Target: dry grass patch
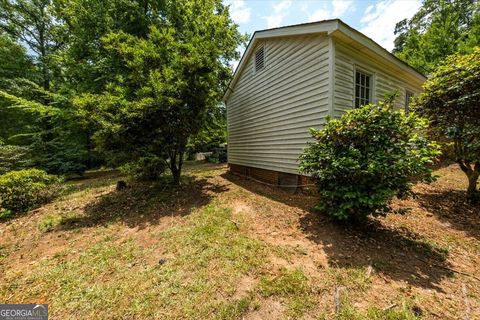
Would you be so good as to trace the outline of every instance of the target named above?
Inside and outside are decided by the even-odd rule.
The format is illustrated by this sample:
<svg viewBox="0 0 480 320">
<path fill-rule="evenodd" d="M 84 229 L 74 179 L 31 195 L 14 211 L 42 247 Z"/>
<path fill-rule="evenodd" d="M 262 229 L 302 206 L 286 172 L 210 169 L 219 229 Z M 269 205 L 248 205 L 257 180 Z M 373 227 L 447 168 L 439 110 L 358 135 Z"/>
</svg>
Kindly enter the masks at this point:
<svg viewBox="0 0 480 320">
<path fill-rule="evenodd" d="M 11 272 L 0 287 L 1 296 L 12 302 L 29 301 L 48 301 L 54 318 L 75 318 L 81 316 L 87 318 L 118 318 L 122 317 L 145 318 L 217 317 L 223 319 L 235 318 L 248 310 L 251 300 L 249 296 L 230 299 L 235 293 L 237 281 L 243 276 L 260 272 L 265 267 L 266 248 L 262 243 L 240 234 L 231 219 L 231 210 L 219 207 L 212 204 L 190 215 L 184 225 L 156 233 L 157 242 L 149 248 L 141 248 L 132 237 L 124 239 L 114 235 L 108 235 L 74 258 L 69 257 L 68 249 L 34 265 L 28 272 L 19 273 Z M 164 254 L 154 263 L 148 263 L 149 255 L 160 247 L 164 249 Z"/>
</svg>

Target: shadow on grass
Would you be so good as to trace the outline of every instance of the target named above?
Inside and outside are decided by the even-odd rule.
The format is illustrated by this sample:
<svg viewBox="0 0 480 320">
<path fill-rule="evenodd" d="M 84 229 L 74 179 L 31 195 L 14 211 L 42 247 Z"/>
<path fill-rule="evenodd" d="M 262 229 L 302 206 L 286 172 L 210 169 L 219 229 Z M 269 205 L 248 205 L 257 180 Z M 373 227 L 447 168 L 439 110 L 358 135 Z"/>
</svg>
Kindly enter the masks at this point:
<svg viewBox="0 0 480 320">
<path fill-rule="evenodd" d="M 304 232 L 310 240 L 322 245 L 328 258 L 330 265 L 334 267 L 363 267 L 372 266 L 378 272 L 391 279 L 404 281 L 414 286 L 435 289 L 441 292 L 440 283 L 444 278 L 453 276 L 452 272 L 448 270 L 449 264 L 447 260 L 448 252 L 425 241 L 417 234 L 411 232 L 405 228 L 390 228 L 383 225 L 377 220 L 372 220 L 364 225 L 343 225 L 332 222 L 327 218 L 323 218 L 321 214 L 311 211 L 300 219 L 301 226 Z"/>
<path fill-rule="evenodd" d="M 205 205 L 210 202 L 214 195 L 228 190 L 226 186 L 210 184 L 206 179 L 196 179 L 192 177 L 184 177 L 180 186 L 173 186 L 170 179 L 165 178 L 157 182 L 138 182 L 121 191 L 114 191 L 102 196 L 96 201 L 86 206 L 82 216 L 64 219 L 57 230 L 65 230 L 94 227 L 98 225 L 107 225 L 113 222 L 121 222 L 130 227 L 144 228 L 150 225 L 158 224 L 163 216 L 186 216 L 194 209 Z"/>
<path fill-rule="evenodd" d="M 427 192 L 417 194 L 418 198 L 416 199 L 420 206 L 435 216 L 440 220 L 449 224 L 454 228 L 461 231 L 464 231 L 476 239 L 480 240 L 480 203 L 476 203 L 474 204 L 467 201 L 465 190 L 454 190 L 450 189 L 437 192 Z"/>
<path fill-rule="evenodd" d="M 448 269 L 449 265 L 446 252 L 422 240 L 420 236 L 404 228 L 389 228 L 383 225 L 377 220 L 371 220 L 367 225 L 357 226 L 340 225 L 333 222 L 330 218 L 315 211 L 312 206 L 318 201 L 315 197 L 305 194 L 289 194 L 279 189 L 268 187 L 226 172 L 222 177 L 243 188 L 275 201 L 304 210 L 305 214 L 299 217 L 302 230 L 308 239 L 320 245 L 325 252 L 331 267 L 366 267 L 371 266 L 387 280 L 404 281 L 414 286 L 435 289 L 441 292 L 440 283 L 444 278 L 454 275 Z"/>
</svg>

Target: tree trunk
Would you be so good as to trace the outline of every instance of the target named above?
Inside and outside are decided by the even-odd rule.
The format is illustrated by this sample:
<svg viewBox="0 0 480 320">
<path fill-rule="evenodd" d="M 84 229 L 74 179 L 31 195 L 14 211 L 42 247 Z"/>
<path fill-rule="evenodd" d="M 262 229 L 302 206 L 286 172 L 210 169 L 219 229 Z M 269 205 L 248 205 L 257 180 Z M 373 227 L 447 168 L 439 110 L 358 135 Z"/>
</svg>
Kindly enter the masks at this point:
<svg viewBox="0 0 480 320">
<path fill-rule="evenodd" d="M 181 172 L 183 164 L 184 148 L 182 147 L 181 146 L 180 150 L 176 150 L 170 157 L 170 169 L 172 174 L 174 185 L 178 185 L 180 184 L 181 176 Z"/>
<path fill-rule="evenodd" d="M 93 165 L 92 153 L 93 147 L 92 136 L 89 131 L 90 130 L 87 130 L 86 135 L 86 139 L 87 157 L 88 157 L 87 162 L 87 169 L 92 169 Z"/>
<path fill-rule="evenodd" d="M 178 186 L 180 183 L 181 169 L 179 169 L 175 166 L 171 168 L 173 179 L 173 181 L 174 185 Z"/>
<path fill-rule="evenodd" d="M 479 171 L 474 171 L 468 176 L 468 180 L 467 197 L 470 200 L 476 200 L 480 197 L 479 193 L 477 189 L 477 184 L 480 173 Z"/>
<path fill-rule="evenodd" d="M 457 161 L 457 162 L 460 166 L 461 170 L 466 174 L 468 179 L 467 198 L 468 199 L 472 201 L 477 200 L 479 200 L 480 196 L 478 191 L 477 188 L 477 183 L 480 176 L 480 162 L 476 162 L 473 167 L 473 169 L 469 162 L 465 163 L 464 161 L 458 160 Z"/>
<path fill-rule="evenodd" d="M 45 62 L 43 63 L 42 64 L 42 70 L 43 84 L 43 88 L 45 91 L 49 91 L 50 89 L 50 87 L 49 72 Z"/>
<path fill-rule="evenodd" d="M 42 22 L 38 29 L 38 43 L 40 51 L 40 57 L 39 57 L 41 65 L 42 78 L 43 88 L 45 91 L 49 91 L 50 87 L 49 70 L 47 64 L 47 45 L 46 32 L 45 11 L 45 7 L 42 6 L 40 9 L 41 15 L 40 17 Z"/>
</svg>

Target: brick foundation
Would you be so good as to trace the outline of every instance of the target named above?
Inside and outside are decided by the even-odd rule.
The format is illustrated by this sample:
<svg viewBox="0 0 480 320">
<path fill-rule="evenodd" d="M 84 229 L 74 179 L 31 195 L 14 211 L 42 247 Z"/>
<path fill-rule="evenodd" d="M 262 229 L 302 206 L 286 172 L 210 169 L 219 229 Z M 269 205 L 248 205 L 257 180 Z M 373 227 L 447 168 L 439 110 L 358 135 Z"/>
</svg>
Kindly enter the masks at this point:
<svg viewBox="0 0 480 320">
<path fill-rule="evenodd" d="M 250 167 L 241 165 L 233 164 L 229 164 L 230 171 L 238 174 L 244 176 L 251 177 L 257 180 L 271 184 L 278 185 L 278 176 L 279 172 L 275 171 L 258 168 Z"/>
<path fill-rule="evenodd" d="M 307 176 L 299 175 L 299 185 L 311 185 L 315 184 L 315 181 L 311 178 Z"/>
<path fill-rule="evenodd" d="M 313 184 L 313 180 L 307 176 L 285 173 L 277 171 L 258 168 L 252 167 L 229 163 L 229 168 L 232 173 L 238 174 L 242 176 L 250 177 L 256 180 L 281 187 L 286 188 L 290 191 L 295 191 L 299 187 L 301 188 L 302 185 Z"/>
</svg>

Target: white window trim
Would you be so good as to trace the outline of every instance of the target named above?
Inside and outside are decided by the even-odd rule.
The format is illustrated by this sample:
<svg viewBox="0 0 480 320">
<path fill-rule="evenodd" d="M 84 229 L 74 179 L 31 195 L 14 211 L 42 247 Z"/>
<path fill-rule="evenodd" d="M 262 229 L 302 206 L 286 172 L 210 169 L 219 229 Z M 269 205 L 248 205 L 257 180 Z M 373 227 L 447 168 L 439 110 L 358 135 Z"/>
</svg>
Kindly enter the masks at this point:
<svg viewBox="0 0 480 320">
<path fill-rule="evenodd" d="M 267 49 L 265 44 L 261 44 L 259 45 L 258 45 L 254 52 L 253 57 L 253 73 L 254 75 L 258 73 L 260 73 L 267 69 Z M 262 48 L 263 48 L 264 54 L 263 61 L 264 59 L 264 67 L 260 70 L 257 71 L 256 68 L 256 53 Z"/>
<path fill-rule="evenodd" d="M 377 103 L 376 98 L 376 76 L 375 72 L 363 67 L 364 66 L 359 66 L 356 64 L 354 64 L 353 71 L 353 99 L 352 104 L 353 108 L 355 108 L 355 104 L 356 78 L 356 73 L 357 71 L 369 76 L 370 76 L 371 80 L 369 96 L 369 101 L 374 104 Z"/>
</svg>

